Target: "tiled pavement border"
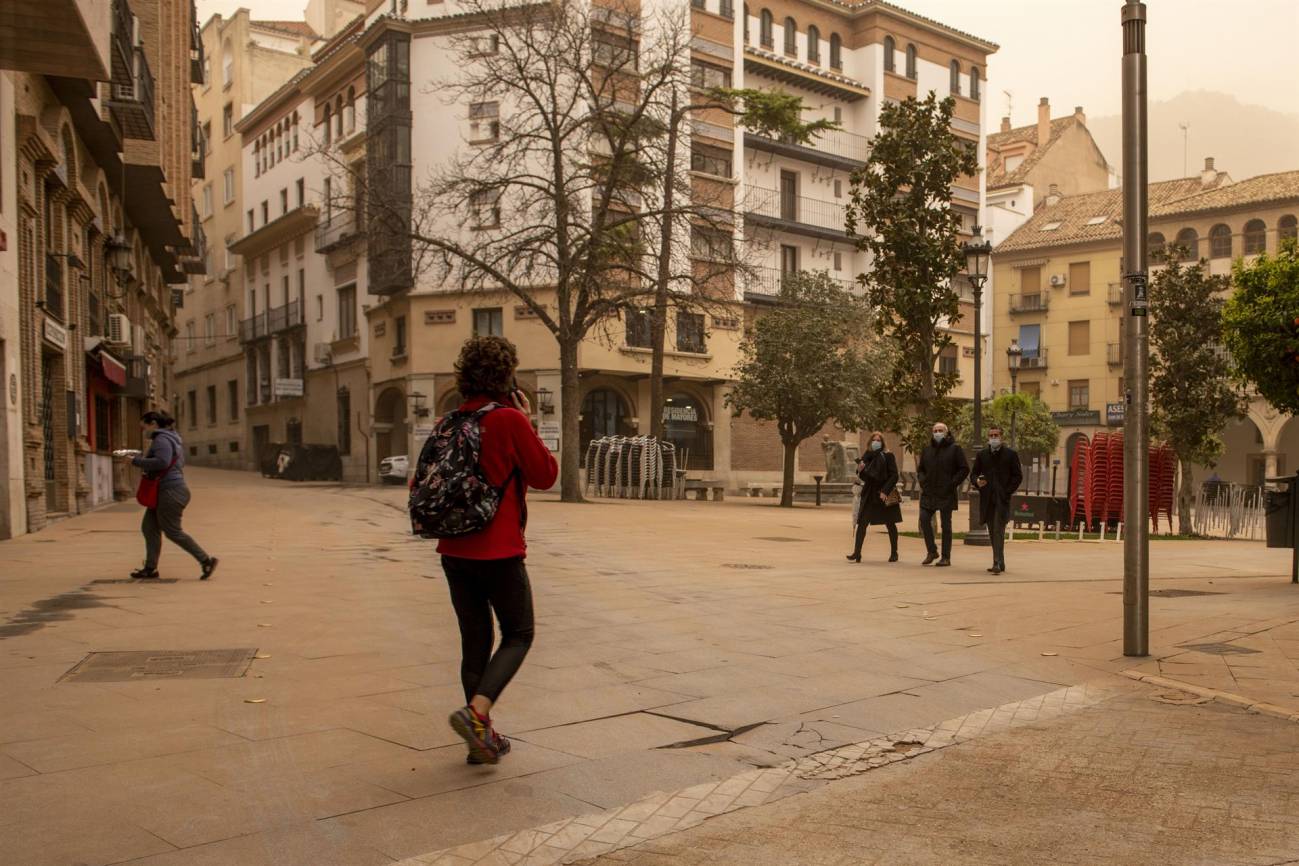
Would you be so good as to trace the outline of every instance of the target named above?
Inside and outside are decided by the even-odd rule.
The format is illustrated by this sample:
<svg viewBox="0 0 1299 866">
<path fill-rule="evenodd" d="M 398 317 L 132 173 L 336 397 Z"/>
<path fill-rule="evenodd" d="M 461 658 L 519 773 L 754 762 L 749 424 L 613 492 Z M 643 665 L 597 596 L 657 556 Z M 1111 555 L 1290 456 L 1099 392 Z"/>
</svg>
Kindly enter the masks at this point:
<svg viewBox="0 0 1299 866">
<path fill-rule="evenodd" d="M 991 734 L 1058 717 L 1100 703 L 1116 694 L 1115 686 L 1095 683 L 1065 688 L 1028 699 L 960 716 L 930 727 L 908 730 L 796 759 L 778 767 L 751 770 L 720 782 L 709 782 L 673 792 L 653 794 L 634 803 L 403 860 L 394 866 L 557 866 L 599 856 L 693 827 L 715 816 L 779 800 L 814 787 Z"/>
<path fill-rule="evenodd" d="M 1299 722 L 1299 708 L 1289 708 L 1269 703 L 1255 701 L 1250 698 L 1233 693 L 1204 687 L 1165 677 L 1146 673 L 1133 669 L 1119 672 L 1124 676 L 1150 685 L 1187 692 L 1216 702 L 1243 709 L 1247 711 L 1295 722 Z"/>
</svg>

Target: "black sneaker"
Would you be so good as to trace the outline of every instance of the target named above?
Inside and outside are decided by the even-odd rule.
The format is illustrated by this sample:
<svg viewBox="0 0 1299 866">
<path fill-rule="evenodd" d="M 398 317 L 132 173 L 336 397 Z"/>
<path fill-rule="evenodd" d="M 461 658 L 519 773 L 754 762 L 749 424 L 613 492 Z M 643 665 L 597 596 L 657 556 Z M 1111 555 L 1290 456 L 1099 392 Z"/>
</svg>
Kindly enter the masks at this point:
<svg viewBox="0 0 1299 866">
<path fill-rule="evenodd" d="M 207 580 L 213 573 L 216 569 L 219 561 L 216 557 L 209 557 L 202 565 L 202 572 L 199 580 Z"/>
<path fill-rule="evenodd" d="M 159 579 L 159 573 L 156 569 L 140 568 L 130 573 L 130 577 L 133 579 Z"/>
</svg>

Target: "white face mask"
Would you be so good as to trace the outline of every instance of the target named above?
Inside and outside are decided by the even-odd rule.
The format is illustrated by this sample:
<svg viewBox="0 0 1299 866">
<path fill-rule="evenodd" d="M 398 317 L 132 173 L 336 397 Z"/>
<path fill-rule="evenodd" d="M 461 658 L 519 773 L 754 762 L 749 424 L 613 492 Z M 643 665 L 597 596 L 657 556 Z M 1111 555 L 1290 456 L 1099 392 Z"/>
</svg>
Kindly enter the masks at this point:
<svg viewBox="0 0 1299 866">
<path fill-rule="evenodd" d="M 988 441 L 991 448 L 995 450 L 1000 448 L 1002 444 L 1002 440 L 998 437 L 990 437 Z"/>
<path fill-rule="evenodd" d="M 933 439 L 935 443 L 941 443 L 944 439 L 947 433 L 940 431 L 934 431 L 933 435 Z"/>
<path fill-rule="evenodd" d="M 871 442 L 870 445 L 871 450 L 877 452 L 883 450 L 883 443 L 877 440 Z"/>
</svg>

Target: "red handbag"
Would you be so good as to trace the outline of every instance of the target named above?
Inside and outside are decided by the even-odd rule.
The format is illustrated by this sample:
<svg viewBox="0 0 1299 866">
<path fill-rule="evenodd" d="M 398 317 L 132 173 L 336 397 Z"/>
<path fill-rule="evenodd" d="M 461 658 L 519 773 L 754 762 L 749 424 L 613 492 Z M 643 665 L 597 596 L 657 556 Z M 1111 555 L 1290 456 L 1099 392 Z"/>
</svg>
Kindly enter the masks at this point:
<svg viewBox="0 0 1299 866">
<path fill-rule="evenodd" d="M 158 504 L 160 480 L 167 475 L 176 463 L 179 455 L 175 454 L 166 470 L 153 476 L 146 473 L 141 477 L 136 494 L 137 502 L 148 509 L 155 509 Z"/>
</svg>

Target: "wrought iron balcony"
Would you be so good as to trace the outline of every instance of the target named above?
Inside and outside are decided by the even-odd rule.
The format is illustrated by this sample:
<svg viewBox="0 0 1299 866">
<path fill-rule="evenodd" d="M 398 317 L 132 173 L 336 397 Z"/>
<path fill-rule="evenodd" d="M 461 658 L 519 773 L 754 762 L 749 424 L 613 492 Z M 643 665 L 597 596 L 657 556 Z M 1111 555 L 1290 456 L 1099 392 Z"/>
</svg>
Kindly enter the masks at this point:
<svg viewBox="0 0 1299 866">
<path fill-rule="evenodd" d="M 198 22 L 196 4 L 191 0 L 190 6 L 191 24 L 190 80 L 192 84 L 204 84 L 205 55 L 201 32 Z"/>
<path fill-rule="evenodd" d="M 854 168 L 867 162 L 870 150 L 870 138 L 844 130 L 829 130 L 803 145 L 788 138 L 774 139 L 747 133 L 744 140 L 747 145 L 756 149 L 778 153 L 811 162 L 822 162 L 832 165 L 846 164 L 845 167 Z"/>
<path fill-rule="evenodd" d="M 270 309 L 266 314 L 268 333 L 276 334 L 298 326 L 304 323 L 300 301 L 294 300 L 284 305 Z"/>
<path fill-rule="evenodd" d="M 778 190 L 748 185 L 745 192 L 743 208 L 747 218 L 754 223 L 792 232 L 830 239 L 842 239 L 846 234 L 846 206 L 834 202 L 793 195 L 785 194 Z"/>
<path fill-rule="evenodd" d="M 783 283 L 786 278 L 792 275 L 775 268 L 758 267 L 749 269 L 743 279 L 745 295 L 751 294 L 776 297 L 780 294 Z M 845 291 L 855 291 L 858 287 L 854 281 L 840 278 L 831 278 L 838 287 Z"/>
<path fill-rule="evenodd" d="M 1123 302 L 1123 287 L 1121 283 L 1108 283 L 1108 302 L 1110 306 L 1120 306 Z"/>
<path fill-rule="evenodd" d="M 206 178 L 205 167 L 205 160 L 208 143 L 204 140 L 203 129 L 199 119 L 196 105 L 192 101 L 191 124 L 191 177 L 195 179 L 202 179 Z"/>
<path fill-rule="evenodd" d="M 207 241 L 197 210 L 192 206 L 190 252 L 180 258 L 181 268 L 185 274 L 200 275 L 207 273 L 207 263 L 206 259 Z"/>
<path fill-rule="evenodd" d="M 269 317 L 268 312 L 264 311 L 240 321 L 240 343 L 249 343 L 268 338 L 271 334 Z"/>
<path fill-rule="evenodd" d="M 116 118 L 126 139 L 153 140 L 155 136 L 155 92 L 154 80 L 147 59 L 138 39 L 136 21 L 126 0 L 113 0 L 113 32 L 111 37 L 112 77 L 108 107 Z"/>
<path fill-rule="evenodd" d="M 1044 313 L 1048 311 L 1049 305 L 1049 296 L 1042 293 L 1034 293 L 1032 294 L 1015 294 L 1010 297 L 1010 310 L 1011 314 L 1026 313 Z"/>
<path fill-rule="evenodd" d="M 1113 342 L 1107 344 L 1107 362 L 1110 367 L 1120 367 L 1124 364 L 1123 357 L 1123 346 L 1121 342 Z"/>
<path fill-rule="evenodd" d="M 328 221 L 318 224 L 316 230 L 316 252 L 321 253 L 330 251 L 351 242 L 359 236 L 355 212 L 349 211 L 341 214 L 336 213 Z"/>
</svg>

